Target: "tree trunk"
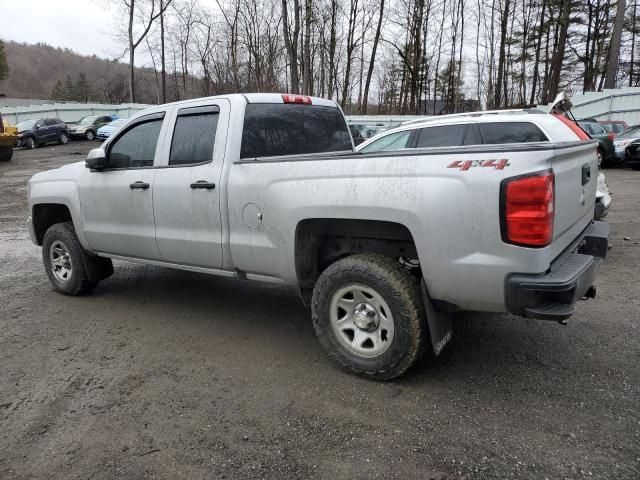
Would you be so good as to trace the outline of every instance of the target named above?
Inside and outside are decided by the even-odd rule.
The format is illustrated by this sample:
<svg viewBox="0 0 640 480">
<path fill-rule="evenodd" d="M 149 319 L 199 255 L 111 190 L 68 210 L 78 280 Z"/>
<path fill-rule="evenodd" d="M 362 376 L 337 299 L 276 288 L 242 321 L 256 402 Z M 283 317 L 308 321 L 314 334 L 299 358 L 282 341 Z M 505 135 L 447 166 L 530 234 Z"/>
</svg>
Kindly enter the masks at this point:
<svg viewBox="0 0 640 480">
<path fill-rule="evenodd" d="M 165 40 L 164 19 L 163 0 L 160 0 L 160 8 L 161 12 L 160 19 L 160 25 L 161 47 L 161 93 L 162 103 L 167 103 L 166 86 L 166 70 L 165 47 Z"/>
<path fill-rule="evenodd" d="M 130 0 L 129 17 L 128 32 L 129 54 L 129 97 L 130 103 L 135 103 L 135 99 L 134 76 L 135 75 L 134 68 L 135 52 L 133 36 L 134 10 L 135 12 L 135 0 Z"/>
<path fill-rule="evenodd" d="M 619 62 L 620 51 L 622 32 L 624 24 L 625 4 L 625 0 L 617 0 L 616 9 L 616 13 L 607 64 L 607 71 L 604 86 L 605 89 L 611 89 L 615 88 L 617 74 Z"/>
<path fill-rule="evenodd" d="M 504 81 L 503 77 L 505 77 L 506 53 L 506 41 L 508 25 L 510 2 L 510 0 L 504 0 L 504 7 L 501 18 L 500 42 L 499 51 L 498 68 L 494 101 L 494 107 L 499 108 L 502 104 L 502 96 L 503 94 L 502 90 Z"/>
<path fill-rule="evenodd" d="M 374 68 L 377 49 L 380 37 L 384 15 L 384 10 L 385 0 L 381 0 L 378 23 L 373 43 L 371 56 L 368 69 L 362 101 L 362 114 L 366 115 L 367 111 L 368 99 L 370 85 Z"/>
<path fill-rule="evenodd" d="M 288 11 L 287 0 L 282 0 L 283 30 L 285 45 L 289 59 L 291 89 L 291 93 L 300 93 L 298 70 L 297 44 L 299 28 L 299 13 L 298 15 L 299 5 L 298 0 L 294 0 L 295 20 L 294 31 L 292 40 L 288 19 Z"/>
<path fill-rule="evenodd" d="M 303 92 L 307 95 L 313 95 L 313 80 L 311 68 L 311 34 L 312 12 L 312 0 L 305 0 L 304 41 L 303 76 Z"/>
</svg>

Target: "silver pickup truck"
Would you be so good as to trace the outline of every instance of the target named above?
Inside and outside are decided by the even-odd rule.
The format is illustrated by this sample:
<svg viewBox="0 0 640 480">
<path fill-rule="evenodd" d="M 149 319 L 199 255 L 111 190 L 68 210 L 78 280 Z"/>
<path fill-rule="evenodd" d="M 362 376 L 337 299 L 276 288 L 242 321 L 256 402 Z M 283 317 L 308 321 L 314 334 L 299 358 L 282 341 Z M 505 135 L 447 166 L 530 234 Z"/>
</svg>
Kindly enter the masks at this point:
<svg viewBox="0 0 640 480">
<path fill-rule="evenodd" d="M 217 275 L 296 286 L 311 309 L 315 331 L 328 354 L 347 370 L 378 379 L 392 379 L 407 370 L 430 344 L 438 355 L 451 336 L 448 312 L 463 310 L 511 313 L 522 317 L 563 321 L 573 314 L 576 300 L 596 294 L 593 283 L 608 242 L 608 224 L 593 221 L 597 171 L 595 142 L 576 141 L 568 126 L 550 116 L 530 116 L 531 123 L 556 121 L 558 129 L 567 129 L 567 141 L 409 149 L 356 153 L 343 115 L 334 101 L 295 95 L 265 94 L 236 94 L 180 102 L 151 108 L 134 116 L 83 162 L 36 174 L 29 181 L 29 229 L 33 242 L 42 246 L 43 263 L 54 290 L 71 295 L 86 294 L 113 272 L 112 258 Z"/>
</svg>

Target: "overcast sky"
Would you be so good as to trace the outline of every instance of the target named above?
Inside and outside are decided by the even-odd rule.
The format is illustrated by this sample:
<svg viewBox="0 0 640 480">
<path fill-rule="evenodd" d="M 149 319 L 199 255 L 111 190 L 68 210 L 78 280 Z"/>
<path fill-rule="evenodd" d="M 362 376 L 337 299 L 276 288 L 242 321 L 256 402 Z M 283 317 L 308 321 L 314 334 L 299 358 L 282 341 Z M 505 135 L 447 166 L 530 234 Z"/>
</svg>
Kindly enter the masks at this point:
<svg viewBox="0 0 640 480">
<path fill-rule="evenodd" d="M 41 41 L 56 47 L 66 47 L 85 55 L 95 54 L 100 57 L 113 58 L 121 54 L 123 50 L 109 33 L 113 31 L 117 19 L 114 9 L 109 9 L 107 0 L 0 0 L 0 38 L 33 44 Z"/>
</svg>

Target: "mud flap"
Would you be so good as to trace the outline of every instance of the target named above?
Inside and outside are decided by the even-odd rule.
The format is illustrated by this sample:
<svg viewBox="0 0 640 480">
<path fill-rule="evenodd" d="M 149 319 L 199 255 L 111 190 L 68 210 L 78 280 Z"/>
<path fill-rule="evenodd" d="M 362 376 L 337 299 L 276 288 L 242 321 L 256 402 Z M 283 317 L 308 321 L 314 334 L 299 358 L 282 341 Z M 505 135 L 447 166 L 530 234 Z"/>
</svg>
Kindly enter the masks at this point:
<svg viewBox="0 0 640 480">
<path fill-rule="evenodd" d="M 444 312 L 437 312 L 434 307 L 428 294 L 424 280 L 422 280 L 421 285 L 422 295 L 433 349 L 435 356 L 439 355 L 452 338 L 452 329 L 451 314 Z"/>
<path fill-rule="evenodd" d="M 81 248 L 82 257 L 89 280 L 97 282 L 109 277 L 114 273 L 113 266 L 111 259 L 91 255 Z"/>
</svg>

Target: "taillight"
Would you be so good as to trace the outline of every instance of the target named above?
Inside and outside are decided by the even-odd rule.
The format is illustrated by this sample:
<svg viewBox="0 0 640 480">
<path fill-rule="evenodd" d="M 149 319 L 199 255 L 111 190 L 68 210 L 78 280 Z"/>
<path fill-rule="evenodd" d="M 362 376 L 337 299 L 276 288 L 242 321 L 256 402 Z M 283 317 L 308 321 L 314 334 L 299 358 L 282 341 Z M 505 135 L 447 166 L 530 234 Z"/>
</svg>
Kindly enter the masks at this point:
<svg viewBox="0 0 640 480">
<path fill-rule="evenodd" d="M 305 104 L 312 105 L 312 99 L 308 96 L 289 94 L 283 94 L 282 96 L 284 104 Z"/>
<path fill-rule="evenodd" d="M 501 186 L 501 225 L 503 241 L 520 246 L 533 247 L 545 247 L 551 243 L 553 236 L 554 208 L 554 173 L 551 170 L 547 171 L 503 180 Z"/>
</svg>

